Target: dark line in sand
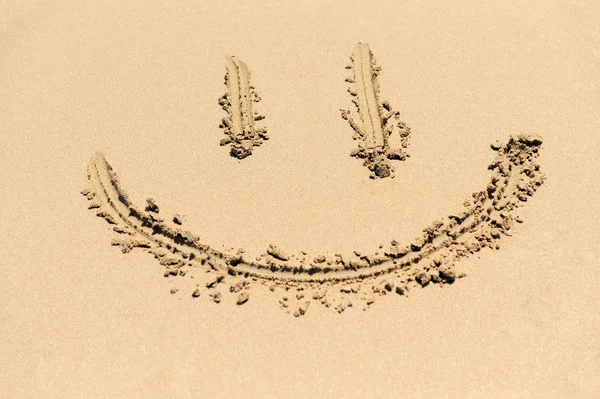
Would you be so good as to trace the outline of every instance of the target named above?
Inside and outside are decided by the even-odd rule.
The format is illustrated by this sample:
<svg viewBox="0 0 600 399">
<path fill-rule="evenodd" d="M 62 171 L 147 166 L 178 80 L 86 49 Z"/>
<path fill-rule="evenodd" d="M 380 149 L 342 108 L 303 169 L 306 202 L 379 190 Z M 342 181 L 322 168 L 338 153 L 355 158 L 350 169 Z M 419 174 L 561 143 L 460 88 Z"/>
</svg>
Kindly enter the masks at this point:
<svg viewBox="0 0 600 399">
<path fill-rule="evenodd" d="M 355 253 L 354 257 L 347 259 L 338 254 L 315 256 L 290 256 L 271 244 L 257 260 L 246 259 L 243 250 L 219 251 L 201 243 L 199 237 L 161 219 L 156 204 L 144 211 L 132 204 L 112 168 L 100 152 L 90 159 L 87 173 L 93 188 L 81 191 L 90 201 L 90 209 L 97 209 L 97 215 L 106 219 L 123 238 L 112 242 L 126 252 L 138 247 L 152 253 L 166 269 L 166 276 L 182 274 L 186 268 L 198 268 L 205 271 L 206 285 L 209 290 L 227 282 L 232 283 L 230 290 L 237 294 L 239 285 L 248 290 L 253 283 L 270 284 L 272 289 L 284 288 L 284 292 L 294 289 L 298 292 L 296 300 L 285 295 L 280 303 L 283 308 L 298 315 L 306 311 L 306 295 L 326 306 L 342 311 L 358 299 L 368 306 L 374 301 L 373 297 L 393 291 L 401 295 L 416 285 L 425 286 L 432 282 L 442 284 L 453 283 L 457 276 L 454 268 L 456 261 L 486 247 L 498 248 L 497 242 L 519 219 L 513 212 L 531 197 L 544 180 L 544 176 L 535 162 L 542 142 L 535 136 L 524 135 L 510 138 L 505 145 L 492 147 L 497 153 L 496 159 L 489 167 L 493 175 L 485 190 L 473 193 L 464 210 L 446 217 L 424 229 L 424 235 L 405 245 L 392 241 L 390 245 L 368 254 Z"/>
</svg>

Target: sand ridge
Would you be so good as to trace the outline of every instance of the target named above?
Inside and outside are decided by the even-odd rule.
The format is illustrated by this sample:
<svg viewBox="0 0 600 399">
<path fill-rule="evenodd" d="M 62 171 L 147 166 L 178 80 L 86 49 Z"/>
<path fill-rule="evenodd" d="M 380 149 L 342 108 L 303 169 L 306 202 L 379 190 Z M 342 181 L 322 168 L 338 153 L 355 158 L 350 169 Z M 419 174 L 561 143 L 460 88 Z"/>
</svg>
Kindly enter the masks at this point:
<svg viewBox="0 0 600 399">
<path fill-rule="evenodd" d="M 255 127 L 255 122 L 265 118 L 253 109 L 253 103 L 260 102 L 260 97 L 254 86 L 250 85 L 250 73 L 246 64 L 234 56 L 225 57 L 226 66 L 225 83 L 227 90 L 217 103 L 228 113 L 222 120 L 220 126 L 227 137 L 220 141 L 221 147 L 231 144 L 230 155 L 241 160 L 253 154 L 253 147 L 259 146 L 268 139 L 266 127 Z"/>
<path fill-rule="evenodd" d="M 515 222 L 522 221 L 514 212 L 542 185 L 545 178 L 536 161 L 542 141 L 532 134 L 509 138 L 505 144 L 494 143 L 491 147 L 497 154 L 495 161 L 488 166 L 492 176 L 486 188 L 473 194 L 464 204 L 464 209 L 436 221 L 423 230 L 423 236 L 403 245 L 393 239 L 388 247 L 381 246 L 369 253 L 356 252 L 348 259 L 339 254 L 289 254 L 271 243 L 262 254 L 252 259 L 246 256 L 245 249 L 217 250 L 201 242 L 198 236 L 180 227 L 181 220 L 174 216 L 171 223 L 162 218 L 158 207 L 150 198 L 144 211 L 132 203 L 112 168 L 101 153 L 97 153 L 90 160 L 87 173 L 92 187 L 81 191 L 97 215 L 105 219 L 120 236 L 111 242 L 125 253 L 135 248 L 141 248 L 151 253 L 165 268 L 164 276 L 184 276 L 193 270 L 200 270 L 198 288 L 190 294 L 198 298 L 203 290 L 208 290 L 211 301 L 221 302 L 223 292 L 237 295 L 237 304 L 246 303 L 249 297 L 246 292 L 256 284 L 268 285 L 271 291 L 280 291 L 280 308 L 297 316 L 303 315 L 313 301 L 340 312 L 361 303 L 364 310 L 378 297 L 393 292 L 402 296 L 415 287 L 424 287 L 431 283 L 452 284 L 458 277 L 455 268 L 456 262 L 486 247 L 499 249 L 499 239 L 507 233 Z"/>
<path fill-rule="evenodd" d="M 380 88 L 378 77 L 381 72 L 381 67 L 377 65 L 376 59 L 372 53 L 368 44 L 359 42 L 355 47 L 350 57 L 351 63 L 345 67 L 352 73 L 346 80 L 350 85 L 348 90 L 356 110 L 354 114 L 348 109 L 341 109 L 341 117 L 347 121 L 354 131 L 353 138 L 359 141 L 358 148 L 352 151 L 351 155 L 364 160 L 364 164 L 371 172 L 370 178 L 383 178 L 393 176 L 394 169 L 388 160 L 404 160 L 409 156 L 405 151 L 411 131 L 399 118 L 400 113 L 392 109 L 388 101 L 381 101 L 379 97 Z M 397 134 L 400 140 L 400 148 L 390 148 L 390 137 L 393 133 Z"/>
</svg>

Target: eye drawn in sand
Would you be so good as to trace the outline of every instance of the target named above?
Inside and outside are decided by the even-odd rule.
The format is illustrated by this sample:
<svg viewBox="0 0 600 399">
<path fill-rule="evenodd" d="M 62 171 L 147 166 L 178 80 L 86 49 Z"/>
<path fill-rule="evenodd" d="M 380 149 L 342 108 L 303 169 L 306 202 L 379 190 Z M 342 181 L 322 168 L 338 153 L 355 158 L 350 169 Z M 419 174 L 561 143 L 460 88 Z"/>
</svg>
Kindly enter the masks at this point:
<svg viewBox="0 0 600 399">
<path fill-rule="evenodd" d="M 289 255 L 275 245 L 269 245 L 261 256 L 250 258 L 243 249 L 217 250 L 202 242 L 198 236 L 181 228 L 175 216 L 172 223 L 162 218 L 155 202 L 149 199 L 144 211 L 131 202 L 112 168 L 101 153 L 94 155 L 88 163 L 88 175 L 91 187 L 81 192 L 89 201 L 89 207 L 110 224 L 117 236 L 112 243 L 126 253 L 138 247 L 152 254 L 164 268 L 165 277 L 182 277 L 192 270 L 199 271 L 197 288 L 188 295 L 219 303 L 229 299 L 240 306 L 250 300 L 250 290 L 258 285 L 265 285 L 278 296 L 281 309 L 296 316 L 304 315 L 312 302 L 340 312 L 350 307 L 368 308 L 378 297 L 386 295 L 406 295 L 411 289 L 432 284 L 452 284 L 458 277 L 455 268 L 456 262 L 484 248 L 499 248 L 499 239 L 507 234 L 515 222 L 521 222 L 515 211 L 527 201 L 541 185 L 545 178 L 536 161 L 542 141 L 534 135 L 521 135 L 509 139 L 505 145 L 492 145 L 492 149 L 498 152 L 494 161 L 488 168 L 491 172 L 490 182 L 484 190 L 474 193 L 457 212 L 435 221 L 423 230 L 423 235 L 403 244 L 393 240 L 386 247 L 382 246 L 368 253 L 356 252 L 350 257 L 334 254 L 311 256 L 306 253 Z"/>
<path fill-rule="evenodd" d="M 227 56 L 225 60 L 226 65 L 225 84 L 228 91 L 217 101 L 227 113 L 219 126 L 224 132 L 227 137 L 220 141 L 221 147 L 230 144 L 230 155 L 241 160 L 253 154 L 253 147 L 260 146 L 264 140 L 268 140 L 266 128 L 256 126 L 255 122 L 262 120 L 263 116 L 253 109 L 253 103 L 257 103 L 261 100 L 254 86 L 250 85 L 250 73 L 245 63 L 233 56 Z"/>
<path fill-rule="evenodd" d="M 409 156 L 406 152 L 410 130 L 400 119 L 398 111 L 394 111 L 388 101 L 380 101 L 379 96 L 380 88 L 378 79 L 381 69 L 378 65 L 367 43 L 357 43 L 350 57 L 351 63 L 346 67 L 352 74 L 345 81 L 351 84 L 348 89 L 357 112 L 352 112 L 348 109 L 341 109 L 341 117 L 347 121 L 354 131 L 353 138 L 359 141 L 358 148 L 352 151 L 351 156 L 364 159 L 364 164 L 371 172 L 371 178 L 383 178 L 393 176 L 394 170 L 389 160 L 404 160 Z M 400 148 L 390 148 L 390 138 L 394 134 L 398 134 Z"/>
</svg>

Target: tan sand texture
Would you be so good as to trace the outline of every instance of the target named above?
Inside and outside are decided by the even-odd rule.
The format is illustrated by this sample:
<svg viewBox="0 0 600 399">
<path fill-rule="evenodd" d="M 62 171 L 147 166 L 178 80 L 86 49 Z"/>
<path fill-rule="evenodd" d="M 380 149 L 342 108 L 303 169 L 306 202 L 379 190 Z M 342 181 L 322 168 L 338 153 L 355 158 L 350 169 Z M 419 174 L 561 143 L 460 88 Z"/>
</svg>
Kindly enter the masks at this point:
<svg viewBox="0 0 600 399">
<path fill-rule="evenodd" d="M 257 128 L 254 123 L 265 118 L 253 109 L 252 103 L 258 103 L 260 98 L 254 87 L 250 83 L 250 73 L 246 64 L 234 57 L 229 56 L 225 58 L 226 66 L 225 84 L 228 91 L 219 99 L 219 103 L 228 115 L 223 118 L 220 126 L 228 137 L 220 141 L 221 146 L 231 144 L 230 153 L 232 157 L 243 159 L 252 154 L 252 148 L 261 145 L 263 141 L 268 139 L 266 128 Z"/>
<path fill-rule="evenodd" d="M 0 5 L 0 398 L 273 398 L 288 397 L 345 398 L 386 397 L 421 398 L 598 398 L 600 390 L 599 241 L 600 210 L 598 199 L 600 136 L 600 6 L 594 1 L 475 2 L 471 1 L 336 2 L 198 1 L 161 2 L 6 0 Z M 339 114 L 345 108 L 360 128 L 362 121 L 347 89 L 354 70 L 344 68 L 357 43 L 367 44 L 383 70 L 377 77 L 381 105 L 386 98 L 411 130 L 408 160 L 389 160 L 396 177 L 371 179 L 363 160 L 348 155 L 364 142 Z M 270 139 L 240 162 L 218 143 L 227 137 L 218 125 L 226 113 L 217 102 L 229 88 L 223 85 L 224 54 L 245 62 L 262 100 L 251 107 L 265 117 Z M 356 280 L 298 282 L 297 278 L 365 274 Z M 403 148 L 396 133 L 389 135 L 390 148 Z M 192 246 L 170 232 L 191 234 Z M 93 214 L 99 211 L 114 217 L 115 225 Z M 268 262 L 281 268 L 263 269 Z"/>
<path fill-rule="evenodd" d="M 364 164 L 371 172 L 371 178 L 383 178 L 392 176 L 393 169 L 388 160 L 405 160 L 407 156 L 404 149 L 407 147 L 410 130 L 404 123 L 399 120 L 399 112 L 393 110 L 388 101 L 380 102 L 379 97 L 380 91 L 378 77 L 381 71 L 381 67 L 377 66 L 376 61 L 367 43 L 358 43 L 353 50 L 351 57 L 351 64 L 345 68 L 352 71 L 352 76 L 345 79 L 352 86 L 348 88 L 357 112 L 359 122 L 355 122 L 351 115 L 351 110 L 341 110 L 343 119 L 347 120 L 355 132 L 354 139 L 362 140 L 357 149 L 353 150 L 352 156 L 365 159 Z M 398 136 L 401 144 L 400 148 L 391 149 L 389 141 L 393 132 Z"/>
<path fill-rule="evenodd" d="M 249 289 L 253 283 L 271 284 L 269 290 L 284 289 L 280 306 L 297 317 L 304 315 L 312 299 L 340 313 L 360 300 L 366 307 L 375 302 L 375 295 L 393 291 L 401 296 L 416 285 L 426 286 L 430 283 L 453 284 L 457 277 L 454 267 L 455 262 L 486 247 L 499 248 L 498 240 L 520 219 L 513 215 L 515 209 L 537 190 L 544 180 L 544 176 L 535 162 L 542 141 L 535 136 L 523 135 L 509 140 L 505 145 L 494 144 L 491 148 L 499 152 L 496 160 L 488 168 L 494 173 L 486 189 L 472 194 L 472 198 L 464 202 L 466 209 L 435 222 L 423 230 L 424 235 L 405 245 L 392 241 L 391 246 L 364 254 L 354 250 L 354 258 L 346 259 L 340 254 L 327 254 L 311 255 L 305 252 L 290 256 L 272 243 L 261 256 L 249 259 L 242 248 L 230 252 L 217 251 L 202 243 L 198 236 L 175 226 L 176 216 L 171 224 L 160 218 L 158 206 L 150 198 L 144 211 L 132 204 L 112 168 L 100 152 L 89 161 L 88 174 L 92 189 L 83 189 L 82 194 L 90 201 L 89 208 L 112 225 L 115 232 L 127 238 L 112 240 L 112 245 L 120 247 L 124 254 L 135 248 L 144 248 L 154 255 L 165 268 L 164 276 L 186 276 L 191 266 L 205 270 L 203 286 L 214 290 L 221 284 L 238 297 L 237 304 L 244 304 L 248 299 L 248 292 L 239 293 L 241 289 Z M 217 302 L 221 302 L 221 294 L 217 292 L 212 295 Z M 191 295 L 198 298 L 200 291 L 197 287 Z M 290 290 L 295 291 L 295 295 L 289 296 Z"/>
</svg>

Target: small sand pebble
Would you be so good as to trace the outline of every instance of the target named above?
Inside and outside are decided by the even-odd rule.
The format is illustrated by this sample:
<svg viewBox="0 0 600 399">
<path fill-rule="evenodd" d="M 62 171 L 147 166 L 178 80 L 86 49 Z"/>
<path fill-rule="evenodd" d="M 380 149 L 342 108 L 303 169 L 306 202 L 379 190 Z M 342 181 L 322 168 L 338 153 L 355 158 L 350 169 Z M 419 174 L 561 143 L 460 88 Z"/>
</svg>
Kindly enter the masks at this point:
<svg viewBox="0 0 600 399">
<path fill-rule="evenodd" d="M 221 293 L 219 292 L 215 292 L 210 294 L 211 297 L 215 303 L 220 303 L 221 301 Z"/>
<path fill-rule="evenodd" d="M 213 288 L 224 279 L 224 276 L 220 275 L 207 282 L 205 287 L 209 288 Z"/>
<path fill-rule="evenodd" d="M 267 253 L 275 258 L 283 261 L 287 261 L 290 259 L 288 255 L 284 253 L 281 249 L 276 246 L 271 244 L 267 249 Z"/>
<path fill-rule="evenodd" d="M 145 210 L 149 212 L 159 213 L 159 208 L 155 202 L 152 198 L 148 198 L 146 199 L 147 205 L 145 209 Z"/>
<path fill-rule="evenodd" d="M 326 257 L 324 255 L 320 255 L 320 256 L 315 257 L 313 261 L 313 262 L 319 264 L 317 263 L 322 263 L 326 261 Z"/>
<path fill-rule="evenodd" d="M 241 305 L 247 302 L 249 298 L 249 296 L 248 292 L 243 292 L 241 293 L 240 293 L 237 299 L 237 305 Z"/>
<path fill-rule="evenodd" d="M 431 276 L 428 274 L 423 272 L 416 276 L 416 281 L 423 287 L 427 286 L 431 280 Z"/>
<path fill-rule="evenodd" d="M 495 140 L 490 146 L 492 150 L 497 151 L 501 149 L 503 145 L 501 141 L 499 140 Z"/>
<path fill-rule="evenodd" d="M 249 282 L 247 281 L 240 281 L 234 285 L 230 286 L 230 292 L 234 293 L 238 293 L 244 289 L 248 288 Z"/>
<path fill-rule="evenodd" d="M 294 314 L 295 317 L 298 317 L 305 314 L 310 304 L 310 301 L 305 301 L 304 303 L 300 305 L 298 309 L 295 310 L 293 314 Z"/>
</svg>

